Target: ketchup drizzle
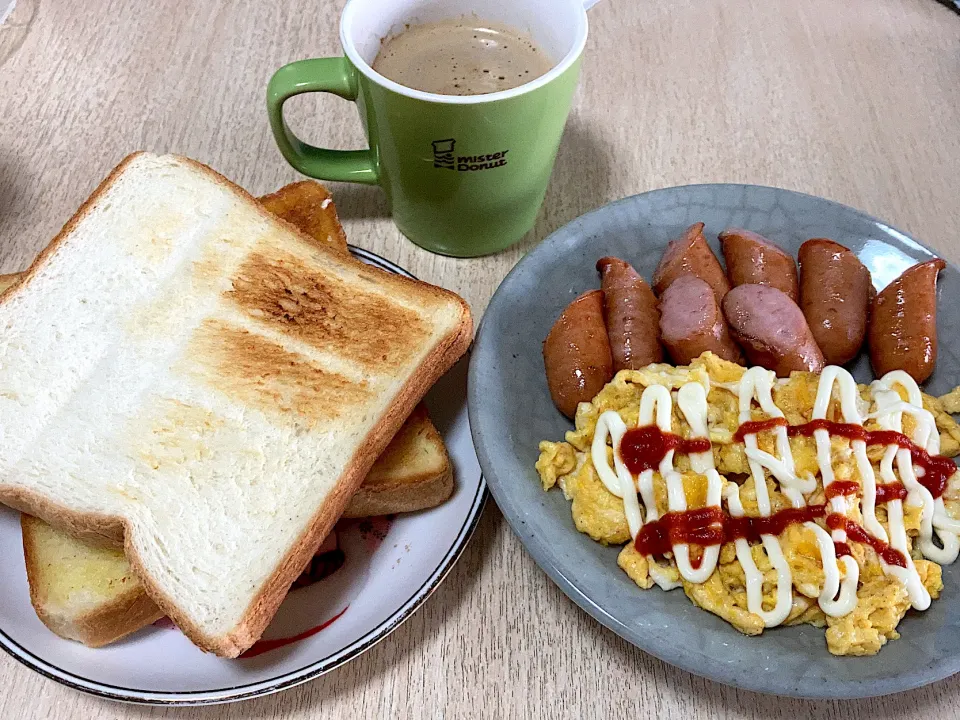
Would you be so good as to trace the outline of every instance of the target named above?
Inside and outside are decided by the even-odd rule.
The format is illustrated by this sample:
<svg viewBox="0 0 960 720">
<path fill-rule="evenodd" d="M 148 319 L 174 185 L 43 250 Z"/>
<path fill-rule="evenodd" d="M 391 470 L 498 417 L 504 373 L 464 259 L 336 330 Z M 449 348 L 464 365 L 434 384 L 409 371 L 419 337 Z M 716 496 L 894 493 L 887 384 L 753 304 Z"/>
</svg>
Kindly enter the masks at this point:
<svg viewBox="0 0 960 720">
<path fill-rule="evenodd" d="M 787 419 L 782 417 L 774 417 L 756 421 L 748 421 L 741 424 L 735 432 L 733 438 L 735 442 L 743 442 L 746 435 L 753 434 L 774 429 L 778 427 L 787 427 L 788 423 Z"/>
<path fill-rule="evenodd" d="M 822 419 L 815 419 L 803 424 L 787 427 L 788 436 L 801 436 L 812 437 L 817 430 L 826 430 L 832 435 L 836 435 L 853 440 L 861 440 L 868 441 L 868 432 L 860 425 L 856 424 L 835 422 Z"/>
<path fill-rule="evenodd" d="M 876 485 L 876 504 L 881 504 L 896 500 L 904 500 L 907 496 L 907 491 L 905 487 L 902 483 L 896 482 L 895 483 L 879 484 Z"/>
<path fill-rule="evenodd" d="M 624 435 L 620 444 L 620 453 L 627 468 L 634 474 L 639 474 L 645 470 L 656 469 L 670 450 L 685 454 L 708 452 L 713 448 L 709 438 L 685 439 L 675 434 L 663 432 L 656 424 L 630 429 Z"/>
<path fill-rule="evenodd" d="M 890 430 L 878 430 L 868 431 L 856 424 L 833 422 L 821 419 L 817 419 L 804 424 L 788 427 L 787 431 L 789 436 L 812 436 L 816 430 L 823 429 L 834 435 L 845 437 L 851 440 L 862 440 L 868 445 L 893 445 L 909 450 L 914 464 L 925 471 L 917 477 L 919 483 L 932 493 L 934 498 L 942 497 L 949 479 L 957 470 L 956 464 L 950 459 L 940 455 L 932 456 L 923 448 L 917 445 L 902 433 Z"/>
<path fill-rule="evenodd" d="M 662 555 L 672 550 L 672 545 L 685 543 L 707 546 L 731 542 L 738 539 L 758 541 L 765 535 L 779 535 L 793 524 L 809 522 L 826 517 L 826 524 L 831 530 L 844 529 L 851 540 L 871 547 L 888 564 L 906 568 L 906 559 L 903 554 L 882 540 L 871 535 L 856 522 L 836 513 L 826 514 L 826 505 L 811 505 L 799 508 L 784 508 L 767 517 L 732 517 L 721 508 L 716 506 L 684 511 L 668 512 L 655 521 L 645 524 L 637 535 L 634 545 L 638 552 L 645 555 Z M 837 556 L 852 555 L 849 545 L 844 542 L 834 542 Z"/>
<path fill-rule="evenodd" d="M 834 545 L 836 554 L 838 558 L 844 556 L 852 556 L 852 551 L 849 545 L 845 542 L 836 542 L 835 540 Z"/>
<path fill-rule="evenodd" d="M 793 524 L 813 521 L 825 517 L 827 526 L 833 530 L 843 529 L 852 541 L 870 546 L 889 565 L 906 567 L 906 558 L 900 551 L 870 534 L 856 522 L 836 513 L 826 514 L 826 505 L 812 505 L 799 508 L 784 508 L 767 517 L 733 517 L 718 506 L 669 512 L 642 527 L 634 542 L 637 551 L 645 555 L 661 555 L 671 551 L 673 545 L 684 543 L 705 547 L 743 539 L 759 541 L 763 535 L 779 535 Z M 916 479 L 936 498 L 942 496 L 949 479 L 958 469 L 953 461 L 943 456 L 932 456 L 902 433 L 888 430 L 868 431 L 860 425 L 817 419 L 792 427 L 785 418 L 775 417 L 763 420 L 743 422 L 733 435 L 735 441 L 742 442 L 746 435 L 786 427 L 788 435 L 811 437 L 818 429 L 852 440 L 862 440 L 868 445 L 893 445 L 909 450 L 914 464 L 923 470 Z M 708 438 L 687 439 L 663 431 L 654 424 L 626 431 L 621 441 L 620 453 L 627 468 L 634 474 L 657 468 L 669 451 L 688 454 L 707 452 L 713 448 Z M 880 504 L 907 497 L 906 488 L 898 482 L 876 485 L 876 502 Z M 856 494 L 860 485 L 853 481 L 835 481 L 825 488 L 826 499 Z M 853 554 L 847 542 L 834 542 L 837 557 Z"/>
<path fill-rule="evenodd" d="M 825 515 L 825 505 L 813 505 L 800 508 L 786 508 L 766 517 L 732 517 L 719 507 L 713 506 L 692 510 L 668 512 L 655 521 L 647 523 L 640 530 L 635 541 L 635 548 L 642 554 L 661 555 L 671 550 L 672 544 L 689 543 L 705 546 L 721 544 L 743 538 L 749 541 L 759 541 L 762 535 L 779 535 L 791 524 L 812 521 Z"/>
<path fill-rule="evenodd" d="M 859 489 L 859 484 L 855 481 L 834 481 L 825 488 L 825 498 L 830 499 L 841 496 L 848 496 L 855 495 Z"/>
<path fill-rule="evenodd" d="M 841 515 L 833 513 L 827 516 L 826 521 L 827 526 L 832 530 L 840 529 L 845 530 L 849 538 L 858 543 L 868 545 L 889 565 L 893 565 L 906 568 L 906 558 L 902 553 L 882 540 L 871 535 L 857 523 Z"/>
<path fill-rule="evenodd" d="M 879 430 L 869 432 L 867 443 L 873 445 L 897 445 L 901 448 L 909 450 L 914 464 L 922 468 L 924 472 L 922 476 L 918 475 L 917 479 L 920 484 L 932 493 L 934 498 L 942 497 L 949 479 L 957 470 L 956 464 L 949 458 L 939 455 L 932 456 L 924 449 L 915 444 L 907 436 L 895 431 Z"/>
</svg>

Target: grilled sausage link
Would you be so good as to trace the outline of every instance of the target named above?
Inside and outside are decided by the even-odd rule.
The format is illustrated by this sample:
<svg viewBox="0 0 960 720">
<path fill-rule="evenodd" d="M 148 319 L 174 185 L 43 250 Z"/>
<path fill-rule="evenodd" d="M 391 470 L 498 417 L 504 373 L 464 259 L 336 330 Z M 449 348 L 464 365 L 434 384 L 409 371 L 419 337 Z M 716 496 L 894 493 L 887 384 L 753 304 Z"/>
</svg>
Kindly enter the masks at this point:
<svg viewBox="0 0 960 720">
<path fill-rule="evenodd" d="M 581 295 L 568 305 L 551 329 L 543 345 L 543 354 L 549 390 L 555 404 L 560 411 L 569 417 L 574 417 L 579 402 L 589 402 L 613 376 L 613 362 L 610 345 L 604 321 L 604 300 L 602 291 L 594 290 Z"/>
<path fill-rule="evenodd" d="M 938 258 L 912 266 L 878 294 L 873 302 L 869 327 L 869 344 L 871 361 L 875 374 L 879 377 L 892 370 L 904 370 L 919 383 L 929 378 L 935 367 L 938 351 L 936 316 L 937 305 L 936 290 L 937 275 L 947 264 Z"/>
<path fill-rule="evenodd" d="M 745 284 L 758 284 L 777 288 L 789 296 L 794 302 L 798 302 L 798 278 L 796 264 L 792 256 L 770 241 L 756 233 L 738 228 L 730 228 L 719 234 L 727 269 L 727 273 L 730 283 L 734 287 Z"/>
<path fill-rule="evenodd" d="M 792 371 L 820 372 L 824 366 L 824 358 L 800 309 L 792 299 L 780 290 L 765 285 L 745 284 L 733 288 L 724 299 L 723 310 L 730 327 L 730 332 L 743 348 L 750 362 L 773 370 L 778 376 L 785 377 Z"/>
<path fill-rule="evenodd" d="M 663 350 L 659 337 L 659 313 L 657 300 L 651 288 L 629 263 L 614 257 L 603 257 L 596 264 L 601 274 L 606 326 L 612 352 L 614 373 L 624 369 L 639 369 L 653 363 L 663 362 Z"/>
<path fill-rule="evenodd" d="M 679 277 L 685 275 L 693 275 L 702 279 L 710 285 L 719 304 L 730 288 L 729 282 L 717 257 L 708 244 L 703 234 L 704 224 L 700 222 L 690 226 L 681 237 L 674 240 L 668 244 L 652 278 L 655 292 L 660 295 Z"/>
</svg>

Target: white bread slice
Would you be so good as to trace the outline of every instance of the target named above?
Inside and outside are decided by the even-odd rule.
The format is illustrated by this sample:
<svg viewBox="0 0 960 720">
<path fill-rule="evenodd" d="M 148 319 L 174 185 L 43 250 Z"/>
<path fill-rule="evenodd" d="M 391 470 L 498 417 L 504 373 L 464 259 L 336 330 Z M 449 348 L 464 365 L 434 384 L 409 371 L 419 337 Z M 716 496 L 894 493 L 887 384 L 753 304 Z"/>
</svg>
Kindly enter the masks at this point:
<svg viewBox="0 0 960 720">
<path fill-rule="evenodd" d="M 147 594 L 120 549 L 93 545 L 54 528 L 43 521 L 24 514 L 21 518 L 23 545 L 31 602 L 39 617 L 50 630 L 63 637 L 94 647 L 102 647 L 145 627 L 163 615 Z M 342 515 L 355 518 L 415 511 L 437 506 L 450 497 L 453 489 L 452 469 L 442 438 L 421 404 L 406 421 L 375 464 Z"/>
<path fill-rule="evenodd" d="M 452 293 L 382 272 L 314 244 L 264 210 L 246 193 L 205 167 L 184 158 L 138 154 L 124 160 L 31 267 L 26 278 L 0 297 L 0 500 L 82 537 L 124 541 L 126 555 L 151 598 L 198 646 L 232 658 L 259 638 L 291 583 L 345 507 L 374 460 L 426 390 L 465 351 L 473 331 L 468 307 Z"/>
<path fill-rule="evenodd" d="M 141 629 L 163 615 L 151 600 L 121 550 L 89 544 L 26 514 L 21 520 L 26 570 L 32 603 L 40 619 L 57 635 L 95 647 L 104 646 Z M 343 513 L 345 518 L 415 511 L 433 507 L 448 499 L 453 489 L 452 469 L 442 438 L 430 419 L 424 404 L 419 404 L 378 459 Z M 259 200 L 264 207 L 318 242 L 348 253 L 345 235 L 329 192 L 317 182 L 307 181 L 290 184 Z M 21 273 L 0 276 L 0 292 L 20 279 Z"/>
</svg>

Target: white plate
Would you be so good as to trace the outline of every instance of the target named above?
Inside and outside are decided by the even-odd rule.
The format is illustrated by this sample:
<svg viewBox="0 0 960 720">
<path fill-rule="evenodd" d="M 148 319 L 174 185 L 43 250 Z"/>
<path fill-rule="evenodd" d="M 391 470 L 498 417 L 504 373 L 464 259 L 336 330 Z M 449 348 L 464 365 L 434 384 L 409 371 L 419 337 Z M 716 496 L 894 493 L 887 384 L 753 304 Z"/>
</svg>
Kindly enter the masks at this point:
<svg viewBox="0 0 960 720">
<path fill-rule="evenodd" d="M 234 701 L 275 692 L 308 681 L 356 657 L 392 632 L 428 598 L 453 566 L 477 524 L 487 494 L 472 442 L 466 407 L 466 359 L 443 378 L 425 398 L 432 418 L 443 437 L 454 467 L 455 492 L 447 502 L 432 510 L 369 520 L 340 521 L 335 529 L 343 565 L 323 580 L 291 592 L 263 637 L 266 641 L 310 636 L 253 656 L 230 661 L 200 651 L 165 620 L 118 643 L 96 650 L 54 635 L 38 619 L 29 601 L 18 513 L 0 507 L 0 646 L 23 664 L 65 685 L 109 699 L 155 704 L 206 704 Z M 389 271 L 410 275 L 406 271 L 367 251 L 351 248 L 358 258 Z M 338 552 L 325 557 L 336 561 Z M 324 548 L 335 547 L 330 540 Z"/>
</svg>

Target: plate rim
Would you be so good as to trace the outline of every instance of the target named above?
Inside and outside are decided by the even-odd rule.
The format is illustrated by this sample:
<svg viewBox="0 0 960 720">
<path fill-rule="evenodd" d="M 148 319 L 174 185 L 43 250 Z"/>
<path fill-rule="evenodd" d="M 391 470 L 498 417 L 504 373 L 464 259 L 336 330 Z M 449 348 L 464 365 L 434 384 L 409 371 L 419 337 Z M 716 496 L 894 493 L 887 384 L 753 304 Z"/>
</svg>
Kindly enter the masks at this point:
<svg viewBox="0 0 960 720">
<path fill-rule="evenodd" d="M 559 565 L 548 560 L 544 544 L 528 544 L 523 528 L 525 521 L 513 510 L 507 489 L 510 480 L 500 480 L 485 444 L 478 408 L 482 403 L 479 389 L 480 358 L 484 355 L 490 331 L 481 320 L 470 361 L 468 376 L 468 412 L 474 445 L 489 491 L 514 534 L 536 563 L 569 599 L 603 626 L 640 650 L 686 672 L 734 688 L 807 700 L 867 699 L 913 690 L 947 678 L 960 672 L 960 654 L 950 662 L 917 668 L 877 681 L 842 680 L 816 693 L 802 691 L 800 686 L 776 687 L 759 679 L 755 682 L 736 680 L 723 668 L 712 669 L 708 664 L 697 666 L 684 660 L 682 653 L 672 653 L 652 642 L 642 640 L 637 631 L 621 621 L 596 602 L 569 577 Z M 499 284 L 488 304 L 484 319 L 497 301 L 502 289 L 514 275 L 524 272 L 531 259 L 550 252 L 551 246 L 559 242 L 561 233 L 567 235 L 592 216 L 609 213 L 615 208 L 655 194 L 702 190 L 739 190 L 750 189 L 788 194 L 831 205 L 887 230 L 901 242 L 911 244 L 915 250 L 941 257 L 912 235 L 868 213 L 831 199 L 786 188 L 746 183 L 694 183 L 658 188 L 613 200 L 578 216 L 556 229 L 518 261 Z M 580 241 L 587 236 L 580 234 Z"/>
<path fill-rule="evenodd" d="M 396 630 L 419 609 L 440 585 L 461 557 L 476 529 L 489 496 L 487 483 L 481 472 L 473 499 L 455 539 L 435 569 L 409 598 L 403 602 L 396 612 L 349 645 L 302 667 L 265 680 L 210 690 L 174 691 L 151 691 L 114 685 L 93 680 L 65 670 L 34 654 L 11 637 L 0 626 L 0 648 L 15 660 L 37 673 L 60 684 L 86 694 L 126 704 L 160 706 L 198 706 L 230 703 L 273 694 L 303 684 L 335 669 L 364 653 Z M 417 279 L 411 272 L 371 251 L 348 244 L 353 256 L 381 269 L 413 279 Z"/>
</svg>

